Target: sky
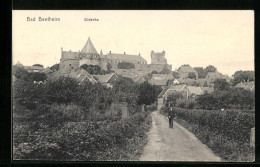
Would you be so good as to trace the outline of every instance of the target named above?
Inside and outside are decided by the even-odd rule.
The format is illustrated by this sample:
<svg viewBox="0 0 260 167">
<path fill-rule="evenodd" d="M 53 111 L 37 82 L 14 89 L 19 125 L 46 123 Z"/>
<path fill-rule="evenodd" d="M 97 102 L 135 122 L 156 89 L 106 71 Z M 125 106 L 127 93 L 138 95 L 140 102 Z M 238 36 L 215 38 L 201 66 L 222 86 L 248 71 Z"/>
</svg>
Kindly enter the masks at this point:
<svg viewBox="0 0 260 167">
<path fill-rule="evenodd" d="M 213 65 L 222 73 L 231 76 L 235 71 L 242 70 L 254 70 L 254 10 L 156 10 L 134 10 L 130 11 L 112 10 L 94 11 L 96 10 L 78 10 L 70 11 L 64 10 L 40 11 L 32 10 L 28 11 L 18 10 L 13 10 L 12 43 L 12 54 L 13 65 L 19 61 L 24 65 L 42 64 L 47 67 L 60 62 L 61 54 L 61 47 L 66 51 L 77 51 L 81 50 L 89 37 L 99 53 L 101 49 L 105 55 L 110 51 L 113 53 L 140 54 L 149 64 L 151 61 L 150 55 L 152 50 L 156 52 L 160 52 L 165 51 L 168 64 L 172 65 L 174 70 L 184 64 L 188 64 L 194 67 L 205 67 L 208 65 Z M 60 22 L 42 21 L 38 21 L 38 17 L 53 17 L 60 18 Z M 98 19 L 100 21 L 84 21 L 84 18 Z M 27 17 L 31 18 L 35 17 L 37 21 L 27 21 Z"/>
</svg>

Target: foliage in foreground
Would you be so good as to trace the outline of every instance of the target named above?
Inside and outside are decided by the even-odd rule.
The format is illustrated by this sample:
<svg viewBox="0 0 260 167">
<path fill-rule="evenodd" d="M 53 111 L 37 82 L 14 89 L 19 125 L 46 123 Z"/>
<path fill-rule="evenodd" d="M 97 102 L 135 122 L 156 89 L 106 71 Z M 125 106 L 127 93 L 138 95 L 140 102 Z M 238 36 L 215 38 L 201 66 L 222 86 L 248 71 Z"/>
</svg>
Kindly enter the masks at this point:
<svg viewBox="0 0 260 167">
<path fill-rule="evenodd" d="M 248 113 L 239 111 L 229 110 L 222 111 L 220 110 L 215 110 L 211 111 L 205 110 L 190 110 L 178 108 L 173 108 L 176 112 L 178 122 L 191 131 L 205 144 L 210 148 L 218 155 L 225 160 L 238 161 L 254 161 L 254 149 L 249 147 L 250 137 L 250 131 L 255 125 L 254 113 Z M 165 115 L 168 114 L 169 110 L 168 108 L 162 108 L 161 113 Z"/>
<path fill-rule="evenodd" d="M 19 107 L 14 109 L 14 140 L 14 159 L 52 160 L 77 160 L 81 161 L 116 160 L 138 160 L 146 143 L 146 133 L 149 129 L 151 125 L 151 119 L 148 112 L 140 112 L 133 115 L 128 119 L 123 120 L 119 119 L 114 120 L 110 119 L 92 121 L 78 116 L 82 115 L 80 108 L 74 105 L 69 105 L 65 111 L 59 109 L 55 107 L 51 112 L 48 112 L 37 117 L 35 116 L 34 111 Z M 59 113 L 61 118 L 68 118 L 61 121 L 52 119 L 52 124 L 50 124 L 51 117 L 52 118 L 58 117 Z M 77 110 L 76 114 L 72 113 L 72 111 Z M 18 110 L 23 109 L 23 114 Z M 59 111 L 54 112 L 55 109 Z M 41 110 L 45 110 L 42 107 Z"/>
</svg>

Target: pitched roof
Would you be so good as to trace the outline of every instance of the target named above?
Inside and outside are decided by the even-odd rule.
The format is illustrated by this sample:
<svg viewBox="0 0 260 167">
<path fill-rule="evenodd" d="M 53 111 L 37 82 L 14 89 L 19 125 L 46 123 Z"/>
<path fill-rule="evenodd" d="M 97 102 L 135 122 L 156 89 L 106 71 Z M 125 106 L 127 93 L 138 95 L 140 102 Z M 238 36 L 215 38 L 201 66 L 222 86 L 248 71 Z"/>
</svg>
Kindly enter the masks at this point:
<svg viewBox="0 0 260 167">
<path fill-rule="evenodd" d="M 186 84 L 181 84 L 179 85 L 174 85 L 169 88 L 169 90 L 182 91 L 183 91 L 183 90 L 186 86 Z"/>
<path fill-rule="evenodd" d="M 93 84 L 98 82 L 92 77 L 94 76 L 92 76 L 85 70 L 81 68 L 78 69 L 74 71 L 71 71 L 69 74 L 69 76 L 76 79 L 79 83 L 80 85 L 83 81 L 87 80 L 91 82 Z"/>
<path fill-rule="evenodd" d="M 106 59 L 104 58 L 106 58 L 101 49 L 100 54 L 100 58 Z"/>
<path fill-rule="evenodd" d="M 200 95 L 204 94 L 203 93 L 203 89 L 202 91 L 201 87 L 191 86 L 187 86 L 187 88 L 191 94 Z"/>
<path fill-rule="evenodd" d="M 189 65 L 183 65 L 180 67 L 179 68 L 177 71 L 177 72 L 182 73 L 191 73 L 192 72 L 197 73 L 197 71 Z"/>
<path fill-rule="evenodd" d="M 178 85 L 174 85 L 167 89 L 165 89 L 164 93 L 162 93 L 163 91 L 159 94 L 161 94 L 160 97 L 162 97 L 164 95 L 169 93 L 170 91 L 172 93 L 176 91 L 178 92 L 182 92 L 186 86 L 186 84 L 182 84 Z"/>
<path fill-rule="evenodd" d="M 87 53 L 98 54 L 98 53 L 95 48 L 90 39 L 89 37 L 86 43 L 81 51 L 83 53 Z"/>
<path fill-rule="evenodd" d="M 172 80 L 175 78 L 170 74 L 153 74 L 152 77 L 149 82 L 152 84 L 156 85 L 160 85 L 161 86 L 166 85 L 168 80 Z"/>
<path fill-rule="evenodd" d="M 110 78 L 112 78 L 113 74 L 114 75 L 118 78 L 118 76 L 114 73 L 110 73 L 112 74 L 98 75 L 93 75 L 93 77 L 97 79 L 100 83 L 105 83 L 109 82 Z"/>
<path fill-rule="evenodd" d="M 47 74 L 48 73 L 52 73 L 53 72 L 50 68 L 46 68 L 46 69 L 42 71 Z"/>
<path fill-rule="evenodd" d="M 68 77 L 75 78 L 79 83 L 79 84 L 86 80 L 86 79 L 92 83 L 93 84 L 98 82 L 85 70 L 80 68 L 77 69 L 72 71 L 68 73 L 65 72 L 61 70 L 56 71 L 48 75 L 48 78 L 51 80 L 57 80 L 61 77 Z"/>
<path fill-rule="evenodd" d="M 129 78 L 133 80 L 133 82 L 137 83 L 141 83 L 145 81 L 145 78 L 142 76 L 134 76 L 136 75 L 133 76 L 125 75 L 123 76 Z"/>
<path fill-rule="evenodd" d="M 108 53 L 106 56 L 107 59 L 117 60 L 128 61 L 146 62 L 146 60 L 142 57 L 140 55 L 136 55 L 122 54 L 112 53 Z"/>
<path fill-rule="evenodd" d="M 18 61 L 15 65 L 19 67 L 23 67 L 23 65 Z"/>
<path fill-rule="evenodd" d="M 25 66 L 25 69 L 38 70 L 43 70 L 44 68 L 43 67 L 35 66 Z"/>
<path fill-rule="evenodd" d="M 163 89 L 159 95 L 157 96 L 158 98 L 163 97 L 163 96 L 168 89 Z"/>
<path fill-rule="evenodd" d="M 213 87 L 201 87 L 201 89 L 203 90 L 203 94 L 204 93 L 208 92 L 206 93 L 211 93 L 215 90 L 214 89 Z"/>
<path fill-rule="evenodd" d="M 247 90 L 252 90 L 255 88 L 255 84 L 254 81 L 250 81 L 252 82 L 245 82 L 239 83 L 234 87 L 239 88 L 243 88 Z"/>
<path fill-rule="evenodd" d="M 206 76 L 206 77 L 215 78 L 223 78 L 224 77 L 221 73 L 217 72 L 208 72 Z"/>
</svg>

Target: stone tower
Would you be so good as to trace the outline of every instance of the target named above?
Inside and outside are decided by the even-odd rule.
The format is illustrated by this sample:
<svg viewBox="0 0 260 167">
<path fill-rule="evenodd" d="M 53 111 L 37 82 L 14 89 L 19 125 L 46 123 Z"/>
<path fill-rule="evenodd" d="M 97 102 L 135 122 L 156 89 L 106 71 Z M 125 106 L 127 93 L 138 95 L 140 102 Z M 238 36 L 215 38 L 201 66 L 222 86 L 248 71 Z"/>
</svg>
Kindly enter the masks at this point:
<svg viewBox="0 0 260 167">
<path fill-rule="evenodd" d="M 163 51 L 160 53 L 161 52 L 156 52 L 152 51 L 151 54 L 151 64 L 154 64 L 163 65 L 167 64 L 167 60 L 165 58 L 165 51 Z"/>
</svg>

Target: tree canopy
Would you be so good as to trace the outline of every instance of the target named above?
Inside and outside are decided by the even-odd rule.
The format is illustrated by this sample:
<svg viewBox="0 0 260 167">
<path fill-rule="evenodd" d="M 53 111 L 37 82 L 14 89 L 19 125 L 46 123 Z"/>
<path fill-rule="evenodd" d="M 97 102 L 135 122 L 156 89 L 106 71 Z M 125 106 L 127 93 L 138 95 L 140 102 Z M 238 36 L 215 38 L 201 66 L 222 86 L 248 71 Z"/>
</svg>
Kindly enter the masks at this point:
<svg viewBox="0 0 260 167">
<path fill-rule="evenodd" d="M 236 71 L 233 75 L 232 85 L 234 86 L 241 82 L 250 81 L 254 81 L 255 79 L 255 75 L 254 71 L 245 71 L 239 70 L 241 71 Z"/>
<path fill-rule="evenodd" d="M 44 68 L 44 66 L 40 64 L 34 64 L 33 66 L 41 67 Z"/>
<path fill-rule="evenodd" d="M 217 70 L 217 68 L 212 65 L 208 65 L 205 69 L 206 73 L 211 72 L 216 72 Z"/>
<path fill-rule="evenodd" d="M 227 79 L 216 79 L 214 82 L 214 90 L 219 90 L 223 91 L 226 90 L 230 90 L 230 84 L 225 80 Z"/>
</svg>

